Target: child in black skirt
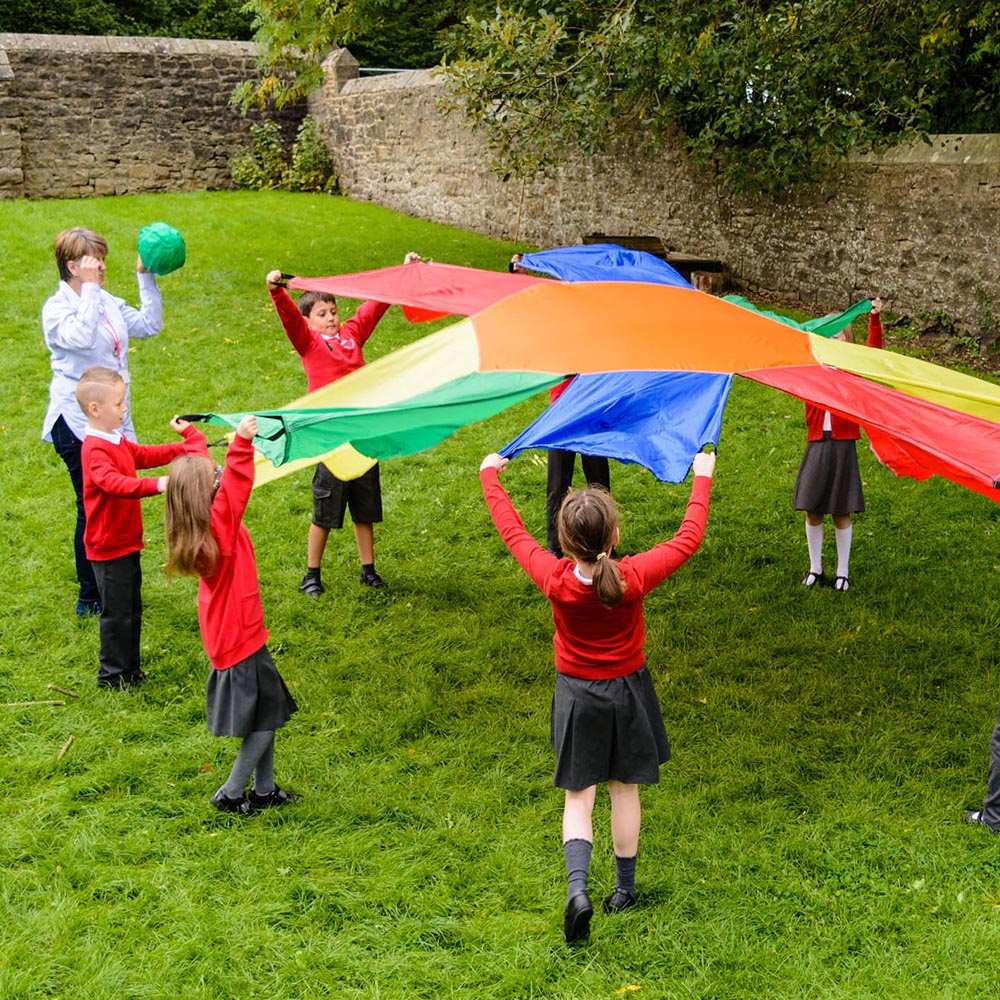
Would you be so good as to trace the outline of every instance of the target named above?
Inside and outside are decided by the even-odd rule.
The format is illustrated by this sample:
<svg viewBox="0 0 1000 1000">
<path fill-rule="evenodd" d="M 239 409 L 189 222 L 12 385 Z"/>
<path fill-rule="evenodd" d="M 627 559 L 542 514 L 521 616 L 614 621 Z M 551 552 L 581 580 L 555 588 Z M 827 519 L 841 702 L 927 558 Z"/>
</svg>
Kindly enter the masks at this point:
<svg viewBox="0 0 1000 1000">
<path fill-rule="evenodd" d="M 593 908 L 587 889 L 593 840 L 592 817 L 597 784 L 607 782 L 611 805 L 611 828 L 616 861 L 616 886 L 603 902 L 606 913 L 624 910 L 635 904 L 635 867 L 641 818 L 638 785 L 658 782 L 660 765 L 669 759 L 670 751 L 655 690 L 645 664 L 643 598 L 690 557 L 702 542 L 716 456 L 702 453 L 694 458 L 694 482 L 684 521 L 673 538 L 643 553 L 616 560 L 610 555 L 619 538 L 616 511 L 609 495 L 598 487 L 568 494 L 559 511 L 559 541 L 568 558 L 556 558 L 529 535 L 498 478 L 508 461 L 495 453 L 484 458 L 480 471 L 483 491 L 497 530 L 514 557 L 551 602 L 555 631 L 556 682 L 551 713 L 551 742 L 557 757 L 554 785 L 565 790 L 562 835 L 568 882 L 563 931 L 568 944 L 588 934 Z"/>
<path fill-rule="evenodd" d="M 242 519 L 254 481 L 254 452 L 251 441 L 257 431 L 256 419 L 250 414 L 242 419 L 227 452 L 225 470 L 217 468 L 207 455 L 183 455 L 171 464 L 166 494 L 165 533 L 168 553 L 167 572 L 199 576 L 199 622 L 204 645 L 212 666 L 206 686 L 208 729 L 216 736 L 241 736 L 243 741 L 229 777 L 210 800 L 221 811 L 249 815 L 262 808 L 284 805 L 296 799 L 274 783 L 274 731 L 284 725 L 297 708 L 269 653 L 252 542 Z M 255 775 L 253 789 L 247 795 L 246 788 L 251 772 Z"/>
<path fill-rule="evenodd" d="M 805 406 L 808 443 L 800 466 L 794 493 L 794 508 L 806 512 L 806 534 L 811 568 L 801 582 L 805 587 L 827 584 L 822 567 L 824 516 L 830 514 L 834 523 L 838 570 L 832 585 L 838 592 L 849 589 L 849 563 L 853 532 L 851 514 L 865 511 L 865 507 L 855 442 L 860 438 L 860 429 L 857 423 L 807 402 Z M 882 349 L 883 337 L 880 315 L 881 300 L 875 297 L 870 313 L 867 346 Z M 835 335 L 834 339 L 853 340 L 849 327 Z"/>
</svg>

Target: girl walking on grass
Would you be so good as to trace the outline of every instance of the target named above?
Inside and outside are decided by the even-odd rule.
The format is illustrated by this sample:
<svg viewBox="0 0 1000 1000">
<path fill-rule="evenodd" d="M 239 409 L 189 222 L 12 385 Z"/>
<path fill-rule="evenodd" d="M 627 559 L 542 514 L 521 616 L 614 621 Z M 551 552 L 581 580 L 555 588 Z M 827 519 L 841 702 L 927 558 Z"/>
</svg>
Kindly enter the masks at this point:
<svg viewBox="0 0 1000 1000">
<path fill-rule="evenodd" d="M 675 536 L 646 552 L 616 560 L 610 555 L 619 538 L 617 515 L 610 495 L 598 488 L 568 494 L 560 509 L 558 523 L 560 546 L 568 558 L 557 558 L 536 542 L 526 529 L 498 478 L 508 461 L 495 453 L 482 460 L 480 476 L 485 499 L 500 536 L 523 569 L 551 602 L 555 631 L 556 681 L 551 714 L 551 742 L 557 758 L 553 784 L 566 790 L 561 834 L 568 881 L 563 934 L 568 944 L 588 935 L 593 908 L 587 889 L 593 840 L 592 817 L 597 784 L 607 782 L 611 805 L 611 828 L 616 864 L 616 885 L 604 901 L 605 912 L 619 912 L 635 905 L 635 870 L 641 818 L 638 785 L 658 782 L 660 765 L 669 759 L 670 751 L 655 690 L 645 663 L 643 598 L 696 552 L 704 534 L 715 454 L 700 453 L 694 459 L 694 482 L 685 517 Z"/>
<path fill-rule="evenodd" d="M 297 708 L 268 651 L 253 545 L 242 519 L 254 481 L 254 452 L 251 441 L 257 431 L 256 419 L 249 414 L 242 418 L 227 453 L 224 470 L 217 467 L 207 455 L 181 455 L 170 465 L 165 508 L 166 572 L 199 576 L 198 608 L 202 639 L 212 667 L 207 683 L 207 723 L 213 735 L 242 737 L 242 743 L 228 779 L 210 799 L 220 811 L 249 815 L 262 808 L 286 805 L 295 798 L 274 783 L 274 735 Z M 246 787 L 252 771 L 254 787 L 247 795 Z"/>
<path fill-rule="evenodd" d="M 794 509 L 805 511 L 805 529 L 810 567 L 802 582 L 807 588 L 830 583 L 823 571 L 822 564 L 825 514 L 832 516 L 835 532 L 837 571 L 831 586 L 842 593 L 850 588 L 849 563 L 853 536 L 852 513 L 864 512 L 865 507 L 855 442 L 861 437 L 858 423 L 806 402 L 807 446 L 800 465 L 794 492 Z M 867 346 L 878 349 L 883 348 L 883 333 L 880 316 L 882 301 L 876 296 L 870 309 Z M 853 343 L 853 333 L 849 325 L 832 338 Z"/>
</svg>

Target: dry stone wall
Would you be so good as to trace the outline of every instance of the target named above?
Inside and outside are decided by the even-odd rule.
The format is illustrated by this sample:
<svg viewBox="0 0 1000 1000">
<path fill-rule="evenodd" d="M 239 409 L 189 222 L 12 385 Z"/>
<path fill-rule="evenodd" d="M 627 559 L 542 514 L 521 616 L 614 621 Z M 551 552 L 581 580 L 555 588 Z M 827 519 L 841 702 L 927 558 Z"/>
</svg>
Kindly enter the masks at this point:
<svg viewBox="0 0 1000 1000">
<path fill-rule="evenodd" d="M 235 85 L 256 73 L 253 43 L 153 38 L 0 34 L 0 197 L 71 197 L 232 187 L 228 161 L 248 140 L 253 115 L 244 120 L 228 101 Z M 304 110 L 287 113 L 282 122 L 292 133 Z"/>
<path fill-rule="evenodd" d="M 975 333 L 987 306 L 1000 315 L 1000 136 L 937 136 L 930 146 L 923 144 L 845 162 L 829 180 L 782 199 L 736 197 L 720 183 L 712 167 L 691 163 L 676 136 L 656 156 L 645 156 L 627 142 L 605 155 L 575 159 L 547 175 L 503 183 L 489 171 L 489 151 L 457 115 L 444 117 L 436 108 L 442 87 L 429 70 L 383 77 L 346 79 L 343 54 L 334 54 L 325 89 L 310 98 L 310 112 L 327 124 L 342 189 L 352 198 L 374 202 L 408 214 L 507 239 L 543 246 L 577 243 L 588 233 L 659 236 L 669 249 L 724 261 L 741 287 L 831 310 L 879 292 L 892 310 L 909 314 L 942 311 Z"/>
<path fill-rule="evenodd" d="M 675 135 L 656 156 L 644 156 L 628 141 L 604 155 L 575 159 L 544 175 L 504 182 L 492 174 L 486 145 L 457 115 L 443 116 L 437 108 L 442 86 L 431 70 L 360 79 L 357 63 L 347 50 L 336 50 L 325 63 L 326 85 L 309 98 L 308 110 L 328 126 L 341 188 L 352 198 L 374 202 L 411 215 L 541 247 L 575 242 L 590 233 L 658 237 L 672 250 L 723 261 L 742 288 L 832 309 L 879 292 L 897 313 L 944 312 L 975 333 L 988 309 L 1000 315 L 1000 136 L 939 136 L 930 144 L 845 162 L 829 180 L 782 199 L 737 198 L 720 183 L 712 167 L 691 163 Z M 168 39 L 0 34 L 0 197 L 68 197 L 230 187 L 229 160 L 248 141 L 250 123 L 228 104 L 234 85 L 256 73 L 253 43 Z M 299 107 L 279 117 L 290 140 L 305 109 Z"/>
</svg>

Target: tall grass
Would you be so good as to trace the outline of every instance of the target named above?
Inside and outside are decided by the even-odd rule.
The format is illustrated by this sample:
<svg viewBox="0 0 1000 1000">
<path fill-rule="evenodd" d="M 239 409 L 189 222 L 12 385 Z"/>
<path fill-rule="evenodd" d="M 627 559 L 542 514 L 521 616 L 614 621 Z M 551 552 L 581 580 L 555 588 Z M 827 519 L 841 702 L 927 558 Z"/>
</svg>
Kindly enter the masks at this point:
<svg viewBox="0 0 1000 1000">
<path fill-rule="evenodd" d="M 549 609 L 496 539 L 478 490 L 478 460 L 522 429 L 544 403 L 533 399 L 420 455 L 383 464 L 386 522 L 375 531 L 383 593 L 361 588 L 351 532 L 334 533 L 326 554 L 324 598 L 299 595 L 310 506 L 307 472 L 255 492 L 246 519 L 255 541 L 272 649 L 302 709 L 277 736 L 277 780 L 304 796 L 296 806 L 241 822 L 221 817 L 206 802 L 230 767 L 236 741 L 210 738 L 203 723 L 206 662 L 198 636 L 193 581 L 163 578 L 162 500 L 146 500 L 143 655 L 150 683 L 131 696 L 96 689 L 97 622 L 77 620 L 70 540 L 74 507 L 62 463 L 38 438 L 49 379 L 37 312 L 56 284 L 50 241 L 65 226 L 91 224 L 110 239 L 108 289 L 133 301 L 135 232 L 155 218 L 174 223 L 188 239 L 188 265 L 162 281 L 167 327 L 158 339 L 133 344 L 134 414 L 141 441 L 169 440 L 173 413 L 278 406 L 304 392 L 304 376 L 275 319 L 263 282 L 270 268 L 317 275 L 397 263 L 411 248 L 437 260 L 501 269 L 515 247 L 336 198 L 275 193 L 223 193 L 0 205 L 4 292 L 0 304 L 4 412 L 0 418 L 0 702 L 60 699 L 49 683 L 80 693 L 59 707 L 0 708 L 0 919 L 0 997 L 5 998 L 573 998 L 966 998 L 994 987 L 1000 976 L 1000 840 L 960 822 L 981 797 L 997 696 L 998 506 L 947 483 L 897 480 L 861 448 L 868 511 L 856 519 L 851 591 L 804 590 L 805 534 L 789 498 L 805 438 L 801 404 L 750 382 L 736 383 L 727 411 L 706 541 L 694 559 L 647 600 L 648 652 L 675 753 L 658 787 L 645 790 L 637 909 L 594 921 L 591 941 L 571 950 L 561 942 L 560 794 L 552 788 L 547 733 L 552 667 Z M 639 468 L 613 466 L 613 490 L 623 510 L 622 550 L 637 551 L 674 532 L 689 487 L 660 484 Z M 513 462 L 504 479 L 531 530 L 543 533 L 545 464 L 530 453 Z M 614 878 L 605 801 L 598 800 L 592 882 L 599 897 Z M 368 346 L 370 360 L 426 333 L 391 310 Z M 620 334 L 608 316 L 609 351 Z"/>
</svg>

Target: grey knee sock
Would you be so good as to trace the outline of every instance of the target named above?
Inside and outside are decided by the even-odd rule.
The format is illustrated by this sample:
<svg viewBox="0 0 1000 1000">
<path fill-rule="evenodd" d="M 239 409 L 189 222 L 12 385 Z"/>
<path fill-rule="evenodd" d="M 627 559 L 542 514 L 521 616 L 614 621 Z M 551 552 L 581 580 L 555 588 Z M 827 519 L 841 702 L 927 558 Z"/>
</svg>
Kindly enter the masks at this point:
<svg viewBox="0 0 1000 1000">
<path fill-rule="evenodd" d="M 615 854 L 616 872 L 616 888 L 634 895 L 635 889 L 635 876 L 637 856 L 627 857 L 621 857 Z"/>
<path fill-rule="evenodd" d="M 271 739 L 268 746 L 255 767 L 254 772 L 254 791 L 260 795 L 267 795 L 274 791 L 275 787 L 274 774 L 274 734 L 271 730 Z"/>
<path fill-rule="evenodd" d="M 582 890 L 587 890 L 590 862 L 592 850 L 592 843 L 583 839 L 571 839 L 563 843 L 564 856 L 567 872 L 567 899 L 571 897 Z"/>
<path fill-rule="evenodd" d="M 244 738 L 228 779 L 222 787 L 223 794 L 230 798 L 239 798 L 243 796 L 250 775 L 269 746 L 273 746 L 274 730 L 252 732 Z"/>
</svg>

